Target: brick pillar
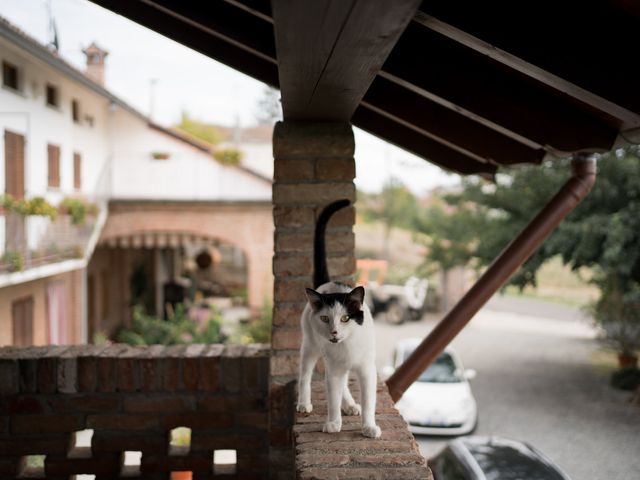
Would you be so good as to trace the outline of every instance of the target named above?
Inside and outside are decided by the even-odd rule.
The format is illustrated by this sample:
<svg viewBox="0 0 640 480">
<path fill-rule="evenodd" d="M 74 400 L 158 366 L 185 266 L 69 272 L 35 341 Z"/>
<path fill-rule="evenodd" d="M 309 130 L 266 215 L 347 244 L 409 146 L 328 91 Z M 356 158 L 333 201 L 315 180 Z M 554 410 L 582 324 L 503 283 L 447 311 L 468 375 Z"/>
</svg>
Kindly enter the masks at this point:
<svg viewBox="0 0 640 480">
<path fill-rule="evenodd" d="M 355 187 L 354 139 L 351 125 L 346 123 L 292 122 L 278 122 L 273 137 L 274 165 L 274 180 L 273 193 L 275 236 L 275 252 L 273 261 L 274 283 L 274 301 L 270 382 L 271 427 L 271 462 L 273 478 L 293 478 L 293 445 L 291 431 L 293 422 L 294 382 L 297 376 L 299 349 L 301 341 L 300 316 L 306 303 L 305 287 L 313 287 L 313 237 L 316 219 L 324 207 L 333 201 L 345 198 L 355 201 Z M 355 209 L 351 207 L 335 214 L 327 227 L 326 240 L 329 272 L 331 279 L 352 285 L 355 271 L 354 237 Z"/>
</svg>

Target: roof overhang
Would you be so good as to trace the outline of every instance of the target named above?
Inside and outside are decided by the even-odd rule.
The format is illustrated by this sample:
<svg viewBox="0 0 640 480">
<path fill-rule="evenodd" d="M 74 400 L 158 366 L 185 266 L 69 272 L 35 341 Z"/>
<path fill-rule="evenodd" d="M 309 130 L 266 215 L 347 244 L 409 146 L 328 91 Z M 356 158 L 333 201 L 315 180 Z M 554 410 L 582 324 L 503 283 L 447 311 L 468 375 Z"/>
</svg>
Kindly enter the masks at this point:
<svg viewBox="0 0 640 480">
<path fill-rule="evenodd" d="M 389 2 L 381 0 L 332 2 L 328 0 L 228 0 L 215 2 L 155 0 L 92 0 L 97 3 L 265 83 L 281 88 L 285 119 L 352 121 L 355 125 L 443 167 L 465 174 L 493 174 L 500 165 L 541 162 L 545 157 L 558 157 L 580 152 L 604 152 L 622 143 L 640 141 L 640 101 L 634 67 L 640 19 L 638 8 L 623 0 L 588 2 L 576 9 L 572 4 L 545 0 L 534 2 L 423 2 L 412 0 Z"/>
</svg>

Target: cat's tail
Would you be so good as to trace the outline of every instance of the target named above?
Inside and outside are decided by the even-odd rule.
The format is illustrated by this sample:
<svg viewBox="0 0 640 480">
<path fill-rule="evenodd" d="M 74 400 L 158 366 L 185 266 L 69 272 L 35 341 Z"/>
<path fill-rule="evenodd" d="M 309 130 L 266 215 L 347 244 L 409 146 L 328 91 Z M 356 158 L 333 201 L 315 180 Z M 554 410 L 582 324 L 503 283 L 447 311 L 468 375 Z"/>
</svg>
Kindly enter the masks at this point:
<svg viewBox="0 0 640 480">
<path fill-rule="evenodd" d="M 325 235 L 326 227 L 332 215 L 343 208 L 351 205 L 351 201 L 347 199 L 343 199 L 334 202 L 326 206 L 321 213 L 316 223 L 316 227 L 314 241 L 314 289 L 330 281 L 327 265 L 325 242 Z"/>
</svg>

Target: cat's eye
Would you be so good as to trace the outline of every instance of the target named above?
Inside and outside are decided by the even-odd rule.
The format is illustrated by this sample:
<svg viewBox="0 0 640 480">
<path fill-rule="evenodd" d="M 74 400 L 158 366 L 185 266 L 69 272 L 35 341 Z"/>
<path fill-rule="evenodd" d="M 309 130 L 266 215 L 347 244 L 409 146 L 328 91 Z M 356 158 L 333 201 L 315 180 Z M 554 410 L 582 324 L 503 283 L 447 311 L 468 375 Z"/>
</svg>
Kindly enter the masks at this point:
<svg viewBox="0 0 640 480">
<path fill-rule="evenodd" d="M 340 320 L 341 320 L 341 322 L 345 323 L 349 321 L 349 319 L 350 319 L 348 315 L 343 315 Z"/>
<path fill-rule="evenodd" d="M 325 315 L 321 315 L 323 316 L 320 316 L 320 320 L 325 323 L 328 323 L 330 319 L 329 318 L 329 317 Z"/>
</svg>

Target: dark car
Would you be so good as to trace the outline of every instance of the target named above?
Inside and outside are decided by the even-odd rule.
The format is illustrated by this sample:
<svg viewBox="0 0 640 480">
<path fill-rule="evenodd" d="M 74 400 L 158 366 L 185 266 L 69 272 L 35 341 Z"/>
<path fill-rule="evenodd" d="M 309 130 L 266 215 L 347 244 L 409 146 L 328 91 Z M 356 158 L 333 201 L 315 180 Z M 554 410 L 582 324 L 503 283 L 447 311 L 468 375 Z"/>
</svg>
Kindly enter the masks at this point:
<svg viewBox="0 0 640 480">
<path fill-rule="evenodd" d="M 435 480 L 572 480 L 538 450 L 523 442 L 503 438 L 491 437 L 465 437 L 450 442 L 445 449 L 429 461 L 429 465 L 433 473 Z"/>
</svg>

